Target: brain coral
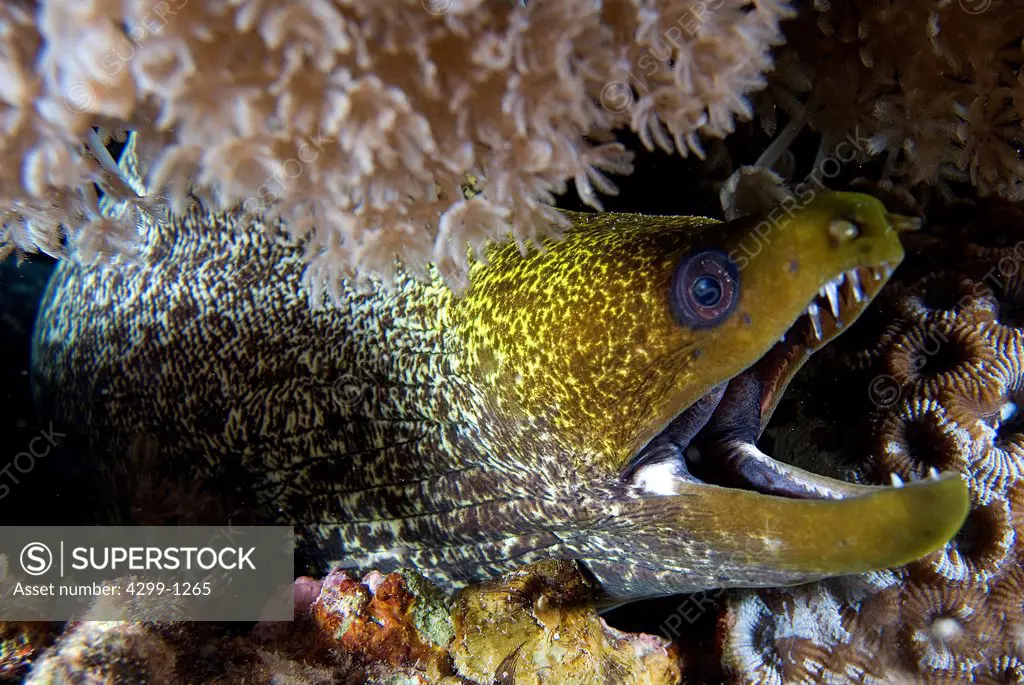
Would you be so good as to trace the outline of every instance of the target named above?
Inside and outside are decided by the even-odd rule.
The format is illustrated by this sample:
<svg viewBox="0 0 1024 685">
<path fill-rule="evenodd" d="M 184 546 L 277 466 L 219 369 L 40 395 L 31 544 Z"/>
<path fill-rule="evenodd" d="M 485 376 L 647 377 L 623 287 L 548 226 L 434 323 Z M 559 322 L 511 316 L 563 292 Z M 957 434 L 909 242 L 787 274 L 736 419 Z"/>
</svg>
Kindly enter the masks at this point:
<svg viewBox="0 0 1024 685">
<path fill-rule="evenodd" d="M 1024 213 L 1008 204 L 959 205 L 943 210 L 926 231 L 908 238 L 908 259 L 867 319 L 814 361 L 803 378 L 805 399 L 788 401 L 768 434 L 778 456 L 842 477 L 876 484 L 925 478 L 931 469 L 961 471 L 969 484 L 974 507 L 962 531 L 946 548 L 896 571 L 781 590 L 742 593 L 730 599 L 722 621 L 723 666 L 736 683 L 1024 682 L 1024 406 Z"/>
</svg>

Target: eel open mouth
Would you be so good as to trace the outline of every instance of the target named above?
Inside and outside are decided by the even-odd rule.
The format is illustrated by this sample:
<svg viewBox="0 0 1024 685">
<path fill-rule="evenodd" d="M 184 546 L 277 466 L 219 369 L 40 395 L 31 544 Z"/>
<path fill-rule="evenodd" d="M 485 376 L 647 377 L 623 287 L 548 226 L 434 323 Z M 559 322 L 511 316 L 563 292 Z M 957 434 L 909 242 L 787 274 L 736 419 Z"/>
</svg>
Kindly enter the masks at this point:
<svg viewBox="0 0 1024 685">
<path fill-rule="evenodd" d="M 895 479 L 892 487 L 854 484 L 822 476 L 773 459 L 758 449 L 756 442 L 788 384 L 810 355 L 848 328 L 881 290 L 902 255 L 895 232 L 915 229 L 915 221 L 887 213 L 872 201 L 851 198 L 865 207 L 856 218 L 872 232 L 878 249 L 849 252 L 875 256 L 862 261 L 872 265 L 818 275 L 817 292 L 808 289 L 802 310 L 792 310 L 784 335 L 748 367 L 719 376 L 709 390 L 674 417 L 630 459 L 616 479 L 614 495 L 620 497 L 613 520 L 615 529 L 629 534 L 628 562 L 608 557 L 607 537 L 600 537 L 585 562 L 610 597 L 635 597 L 646 590 L 658 594 L 724 587 L 765 587 L 798 584 L 827 577 L 894 568 L 918 559 L 946 544 L 962 526 L 970 509 L 970 495 L 959 473 L 944 473 L 905 485 Z M 773 258 L 771 269 L 788 254 L 786 245 Z M 843 209 L 838 196 L 830 199 L 829 211 Z M 775 271 L 760 272 L 769 284 Z M 728 360 L 729 350 L 722 348 L 720 358 Z M 837 233 L 848 228 L 836 221 Z"/>
<path fill-rule="evenodd" d="M 889 278 L 893 268 L 884 263 L 877 266 L 858 267 L 842 273 L 825 284 L 782 338 L 755 364 L 737 376 L 715 387 L 679 415 L 629 462 L 623 475 L 642 489 L 655 494 L 670 494 L 672 479 L 752 490 L 763 494 L 805 499 L 841 499 L 877 491 L 878 487 L 853 484 L 819 475 L 776 460 L 757 449 L 756 442 L 789 382 L 810 356 L 837 336 L 859 316 Z"/>
</svg>

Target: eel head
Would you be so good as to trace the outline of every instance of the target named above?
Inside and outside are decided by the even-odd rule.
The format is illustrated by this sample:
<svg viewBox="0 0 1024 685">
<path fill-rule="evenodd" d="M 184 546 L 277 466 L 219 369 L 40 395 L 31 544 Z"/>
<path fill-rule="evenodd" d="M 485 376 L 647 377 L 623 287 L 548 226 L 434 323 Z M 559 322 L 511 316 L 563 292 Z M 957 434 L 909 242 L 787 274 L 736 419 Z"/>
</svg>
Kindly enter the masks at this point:
<svg viewBox="0 0 1024 685">
<path fill-rule="evenodd" d="M 787 384 L 809 355 L 847 328 L 875 297 L 904 255 L 897 233 L 912 228 L 912 221 L 891 214 L 873 197 L 850 193 L 822 193 L 804 203 L 778 209 L 768 216 L 721 223 L 628 215 L 576 217 L 577 228 L 564 241 L 524 260 L 497 254 L 468 297 L 479 350 L 487 349 L 491 387 L 541 428 L 535 433 L 558 436 L 558 451 L 579 482 L 579 534 L 563 531 L 568 551 L 594 574 L 610 598 L 623 599 L 720 587 L 783 585 L 904 565 L 942 546 L 959 530 L 970 506 L 965 486 L 957 474 L 941 474 L 900 487 L 875 487 L 841 482 L 789 466 L 761 452 L 755 444 Z M 538 440 L 528 448 L 539 453 L 552 449 Z"/>
</svg>

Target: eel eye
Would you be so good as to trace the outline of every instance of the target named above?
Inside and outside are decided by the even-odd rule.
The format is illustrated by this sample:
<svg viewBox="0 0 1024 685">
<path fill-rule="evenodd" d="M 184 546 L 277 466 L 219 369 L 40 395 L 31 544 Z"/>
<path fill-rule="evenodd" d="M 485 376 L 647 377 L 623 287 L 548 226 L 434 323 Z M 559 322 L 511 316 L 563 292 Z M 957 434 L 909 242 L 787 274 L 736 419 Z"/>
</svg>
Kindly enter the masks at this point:
<svg viewBox="0 0 1024 685">
<path fill-rule="evenodd" d="M 673 278 L 671 293 L 672 308 L 677 321 L 684 325 L 697 328 L 711 327 L 717 325 L 731 313 L 739 298 L 739 287 L 738 270 L 734 262 L 720 250 L 706 250 L 688 256 L 678 266 Z"/>
</svg>

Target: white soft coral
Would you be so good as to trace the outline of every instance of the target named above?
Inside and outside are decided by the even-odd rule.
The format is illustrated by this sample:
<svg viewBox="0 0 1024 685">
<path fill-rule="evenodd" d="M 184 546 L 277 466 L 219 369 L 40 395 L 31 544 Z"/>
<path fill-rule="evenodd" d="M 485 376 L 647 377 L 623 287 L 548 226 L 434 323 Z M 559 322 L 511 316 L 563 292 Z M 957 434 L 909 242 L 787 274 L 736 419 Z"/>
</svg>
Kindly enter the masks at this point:
<svg viewBox="0 0 1024 685">
<path fill-rule="evenodd" d="M 700 151 L 699 135 L 722 136 L 731 131 L 735 115 L 749 116 L 748 91 L 760 86 L 789 5 L 777 2 L 670 0 L 578 0 L 519 4 L 490 0 L 304 0 L 283 5 L 255 0 L 42 0 L 0 6 L 0 213 L 0 253 L 41 249 L 60 256 L 76 244 L 98 256 L 129 239 L 131 229 L 119 232 L 96 214 L 94 184 L 117 194 L 126 186 L 109 174 L 99 150 L 89 152 L 85 140 L 94 129 L 133 128 L 149 203 L 158 197 L 179 214 L 197 198 L 212 210 L 233 208 L 283 219 L 292 234 L 306 243 L 317 292 L 329 293 L 342 276 L 389 278 L 399 262 L 418 274 L 432 261 L 444 261 L 451 283 L 463 281 L 471 256 L 487 240 L 514 239 L 521 244 L 558 233 L 562 223 L 551 204 L 571 179 L 584 203 L 598 208 L 598 194 L 615 192 L 605 173 L 629 172 L 629 155 L 609 135 L 617 127 L 632 126 L 649 145 Z M 467 202 L 458 188 L 471 176 L 481 193 Z M 654 71 L 637 69 L 637 61 L 658 52 Z M 607 102 L 610 86 L 625 98 Z"/>
</svg>

